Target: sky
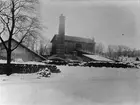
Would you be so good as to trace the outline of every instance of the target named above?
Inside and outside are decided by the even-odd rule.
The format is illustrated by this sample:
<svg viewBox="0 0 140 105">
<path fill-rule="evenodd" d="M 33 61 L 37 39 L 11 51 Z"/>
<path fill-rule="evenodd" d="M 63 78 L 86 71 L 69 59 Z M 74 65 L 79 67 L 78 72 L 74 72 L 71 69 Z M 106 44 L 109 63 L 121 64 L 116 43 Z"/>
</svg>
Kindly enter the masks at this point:
<svg viewBox="0 0 140 105">
<path fill-rule="evenodd" d="M 102 43 L 106 46 L 111 44 L 112 45 L 124 45 L 128 46 L 132 48 L 140 49 L 140 19 L 140 4 L 139 0 L 40 0 L 41 3 L 40 8 L 41 21 L 47 28 L 42 33 L 44 37 L 50 40 L 51 40 L 54 35 L 58 33 L 59 19 L 60 14 L 63 14 L 66 18 L 66 27 L 65 31 L 66 35 L 72 36 L 76 36 L 88 38 L 94 38 L 97 43 L 101 42 Z"/>
</svg>

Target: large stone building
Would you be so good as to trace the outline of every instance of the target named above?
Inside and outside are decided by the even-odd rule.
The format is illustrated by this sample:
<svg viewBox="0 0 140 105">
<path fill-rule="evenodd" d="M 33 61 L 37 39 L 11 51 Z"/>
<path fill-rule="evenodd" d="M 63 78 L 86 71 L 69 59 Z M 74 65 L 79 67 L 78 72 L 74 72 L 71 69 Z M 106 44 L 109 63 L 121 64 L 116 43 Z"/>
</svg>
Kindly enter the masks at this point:
<svg viewBox="0 0 140 105">
<path fill-rule="evenodd" d="M 54 35 L 54 36 L 51 41 L 52 43 L 52 54 L 56 54 L 61 56 L 62 55 L 67 54 L 71 54 L 76 53 L 77 55 L 77 52 L 87 53 L 94 54 L 95 50 L 95 41 L 91 39 L 79 37 L 73 36 L 69 36 L 65 35 L 65 15 L 64 17 L 61 13 L 61 16 L 59 18 L 59 30 L 58 34 Z"/>
</svg>

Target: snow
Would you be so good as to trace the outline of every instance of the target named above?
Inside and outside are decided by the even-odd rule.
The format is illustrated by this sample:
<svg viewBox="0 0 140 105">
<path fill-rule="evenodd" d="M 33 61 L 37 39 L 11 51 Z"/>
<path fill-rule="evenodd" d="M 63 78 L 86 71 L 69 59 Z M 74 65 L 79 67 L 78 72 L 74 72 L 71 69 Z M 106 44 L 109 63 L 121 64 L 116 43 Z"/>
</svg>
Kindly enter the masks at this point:
<svg viewBox="0 0 140 105">
<path fill-rule="evenodd" d="M 52 74 L 50 78 L 42 78 L 38 79 L 36 73 L 30 74 L 12 74 L 12 75 L 8 77 L 5 75 L 0 75 L 0 105 L 140 105 L 140 69 L 128 69 L 118 68 L 120 69 L 112 68 L 102 68 L 86 67 L 58 66 L 58 67 L 61 71 L 61 73 L 57 74 Z"/>
<path fill-rule="evenodd" d="M 41 65 L 45 65 L 45 63 L 41 62 L 31 61 L 23 62 L 19 62 L 13 61 L 10 63 L 15 64 L 30 64 Z M 4 60 L 0 60 L 0 63 L 6 63 L 8 61 Z"/>
<path fill-rule="evenodd" d="M 106 58 L 98 55 L 95 55 L 83 54 L 85 56 L 95 60 L 102 61 L 113 61 L 111 60 Z"/>
<path fill-rule="evenodd" d="M 6 60 L 0 60 L 0 63 L 6 63 Z"/>
</svg>

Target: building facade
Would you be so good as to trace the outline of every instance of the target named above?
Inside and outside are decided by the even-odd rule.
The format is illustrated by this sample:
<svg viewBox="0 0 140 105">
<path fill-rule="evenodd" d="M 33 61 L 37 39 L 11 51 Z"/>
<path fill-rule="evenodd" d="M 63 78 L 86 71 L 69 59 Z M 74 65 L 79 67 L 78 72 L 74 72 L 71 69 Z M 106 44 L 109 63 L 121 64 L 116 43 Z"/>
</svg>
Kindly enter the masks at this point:
<svg viewBox="0 0 140 105">
<path fill-rule="evenodd" d="M 91 39 L 85 38 L 80 37 L 70 36 L 65 35 L 65 16 L 61 15 L 59 18 L 59 30 L 58 34 L 54 35 L 54 36 L 51 41 L 52 45 L 52 54 L 62 55 L 67 54 L 72 54 L 74 52 L 79 51 L 87 53 L 91 53 L 94 54 L 95 50 L 95 41 Z"/>
</svg>

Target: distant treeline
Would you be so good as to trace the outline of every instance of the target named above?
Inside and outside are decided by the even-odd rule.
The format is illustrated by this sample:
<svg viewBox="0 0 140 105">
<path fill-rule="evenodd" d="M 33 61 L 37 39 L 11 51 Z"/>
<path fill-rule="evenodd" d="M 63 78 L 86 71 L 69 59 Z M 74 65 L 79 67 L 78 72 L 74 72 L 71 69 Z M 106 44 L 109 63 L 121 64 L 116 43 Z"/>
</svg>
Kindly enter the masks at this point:
<svg viewBox="0 0 140 105">
<path fill-rule="evenodd" d="M 96 43 L 95 49 L 95 53 L 101 55 L 114 59 L 116 59 L 116 60 L 123 56 L 124 57 L 140 57 L 140 50 L 133 49 L 127 46 L 121 45 L 108 45 L 106 49 L 102 43 L 98 43 L 97 45 Z"/>
</svg>

